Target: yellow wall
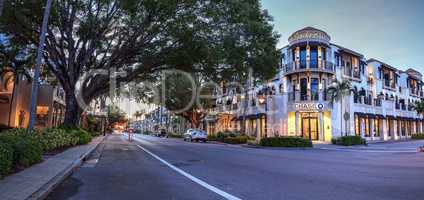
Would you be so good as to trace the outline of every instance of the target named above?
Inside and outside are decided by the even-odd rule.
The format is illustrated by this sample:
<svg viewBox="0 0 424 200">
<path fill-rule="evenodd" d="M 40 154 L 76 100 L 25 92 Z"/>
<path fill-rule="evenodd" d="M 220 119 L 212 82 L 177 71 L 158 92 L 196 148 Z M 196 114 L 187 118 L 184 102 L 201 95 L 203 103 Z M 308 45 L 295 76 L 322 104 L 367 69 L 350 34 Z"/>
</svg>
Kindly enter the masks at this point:
<svg viewBox="0 0 424 200">
<path fill-rule="evenodd" d="M 295 112 L 289 112 L 288 115 L 288 123 L 287 121 L 288 125 L 287 127 L 288 129 L 288 136 L 295 136 L 296 132 L 296 116 Z"/>
<path fill-rule="evenodd" d="M 324 134 L 324 138 L 326 142 L 331 142 L 332 137 L 331 124 L 331 112 L 327 111 L 328 112 L 323 112 L 323 118 Z"/>
</svg>

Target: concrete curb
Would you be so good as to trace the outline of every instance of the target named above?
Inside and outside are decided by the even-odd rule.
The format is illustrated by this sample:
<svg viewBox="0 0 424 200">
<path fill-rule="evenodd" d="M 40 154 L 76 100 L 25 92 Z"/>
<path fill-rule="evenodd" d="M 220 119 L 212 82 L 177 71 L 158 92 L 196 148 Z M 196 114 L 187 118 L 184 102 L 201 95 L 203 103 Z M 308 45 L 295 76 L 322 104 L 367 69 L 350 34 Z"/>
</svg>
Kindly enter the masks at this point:
<svg viewBox="0 0 424 200">
<path fill-rule="evenodd" d="M 337 151 L 350 152 L 354 152 L 373 153 L 418 153 L 420 152 L 419 149 L 415 150 L 410 149 L 402 150 L 393 150 L 375 149 L 363 149 L 345 148 L 330 148 L 321 147 L 317 148 L 313 148 L 318 150 L 333 151 Z"/>
<path fill-rule="evenodd" d="M 31 200 L 43 200 L 61 183 L 75 171 L 83 162 L 98 146 L 100 144 L 109 136 L 103 136 L 103 138 L 96 144 L 91 147 L 87 152 L 82 155 L 65 169 L 45 184 L 37 191 L 32 194 L 29 198 L 26 199 Z"/>
</svg>

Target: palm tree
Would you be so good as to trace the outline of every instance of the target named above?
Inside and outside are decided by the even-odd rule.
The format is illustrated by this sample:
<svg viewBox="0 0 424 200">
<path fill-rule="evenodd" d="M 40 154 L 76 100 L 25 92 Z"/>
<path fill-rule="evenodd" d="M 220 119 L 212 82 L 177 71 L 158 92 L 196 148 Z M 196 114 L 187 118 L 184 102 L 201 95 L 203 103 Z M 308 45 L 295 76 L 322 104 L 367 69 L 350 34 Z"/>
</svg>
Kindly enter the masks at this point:
<svg viewBox="0 0 424 200">
<path fill-rule="evenodd" d="M 342 82 L 335 80 L 332 85 L 327 89 L 327 93 L 330 99 L 330 105 L 333 106 L 335 102 L 340 102 L 341 108 L 340 110 L 341 114 L 342 119 L 343 117 L 343 100 L 346 96 L 350 96 L 350 94 L 353 90 L 353 89 L 349 80 L 345 80 L 341 81 Z M 343 126 L 342 122 L 341 125 L 340 123 L 341 127 L 340 132 L 341 130 L 341 136 L 343 136 L 342 130 Z M 347 133 L 346 131 L 346 135 L 347 137 Z"/>
<path fill-rule="evenodd" d="M 418 102 L 416 102 L 414 107 L 418 114 L 424 114 L 424 101 L 422 100 Z"/>
<path fill-rule="evenodd" d="M 0 58 L 2 58 L 0 64 L 0 76 L 3 80 L 5 89 L 10 84 L 8 83 L 13 83 L 13 86 L 9 108 L 9 113 L 8 126 L 11 126 L 11 120 L 14 97 L 16 92 L 16 87 L 19 83 L 21 77 L 25 77 L 25 78 L 29 84 L 32 80 L 32 76 L 28 73 L 27 68 L 32 64 L 32 58 L 30 54 L 26 54 L 23 50 L 18 48 L 14 46 L 12 47 L 8 47 L 4 45 L 0 45 Z"/>
</svg>

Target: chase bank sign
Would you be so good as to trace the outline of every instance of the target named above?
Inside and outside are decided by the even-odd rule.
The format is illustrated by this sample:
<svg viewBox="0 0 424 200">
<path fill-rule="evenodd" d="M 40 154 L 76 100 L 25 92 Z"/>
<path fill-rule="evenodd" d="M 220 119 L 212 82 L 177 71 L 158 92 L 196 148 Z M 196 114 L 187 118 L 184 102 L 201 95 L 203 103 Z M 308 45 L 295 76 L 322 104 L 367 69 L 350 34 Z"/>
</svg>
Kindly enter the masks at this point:
<svg viewBox="0 0 424 200">
<path fill-rule="evenodd" d="M 324 110 L 325 106 L 323 103 L 294 103 L 294 109 L 297 111 L 319 111 Z"/>
</svg>

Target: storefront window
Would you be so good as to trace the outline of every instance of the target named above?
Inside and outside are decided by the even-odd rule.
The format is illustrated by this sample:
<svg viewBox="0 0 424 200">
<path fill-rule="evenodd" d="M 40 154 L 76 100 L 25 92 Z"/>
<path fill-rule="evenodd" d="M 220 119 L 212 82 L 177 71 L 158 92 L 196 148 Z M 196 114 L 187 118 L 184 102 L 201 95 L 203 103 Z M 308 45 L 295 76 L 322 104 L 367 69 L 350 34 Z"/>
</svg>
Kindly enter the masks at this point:
<svg viewBox="0 0 424 200">
<path fill-rule="evenodd" d="M 355 115 L 355 120 L 354 118 L 355 122 L 355 134 L 356 136 L 360 136 L 360 119 L 358 115 Z"/>
<path fill-rule="evenodd" d="M 375 118 L 374 121 L 374 137 L 380 137 L 381 134 L 381 130 L 380 125 L 381 119 Z"/>
<path fill-rule="evenodd" d="M 367 117 L 364 119 L 365 123 L 365 137 L 370 137 L 370 124 L 371 126 L 369 118 Z"/>
</svg>

